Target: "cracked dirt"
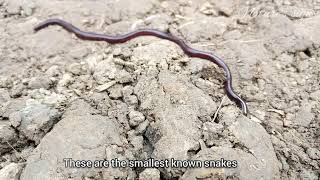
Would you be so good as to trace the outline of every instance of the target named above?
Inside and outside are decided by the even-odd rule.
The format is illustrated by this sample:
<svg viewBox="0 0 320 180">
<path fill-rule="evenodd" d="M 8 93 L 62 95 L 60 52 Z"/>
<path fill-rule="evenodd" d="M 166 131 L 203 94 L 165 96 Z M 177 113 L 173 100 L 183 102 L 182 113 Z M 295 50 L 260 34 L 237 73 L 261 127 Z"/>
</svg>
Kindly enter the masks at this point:
<svg viewBox="0 0 320 180">
<path fill-rule="evenodd" d="M 320 39 L 320 1 L 282 0 L 268 1 L 246 0 L 135 0 L 84 1 L 80 0 L 0 0 L 0 180 L 66 179 L 214 179 L 319 179 L 320 173 Z M 140 37 L 123 44 L 112 45 L 104 42 L 83 41 L 59 27 L 51 26 L 35 34 L 32 27 L 49 18 L 61 18 L 84 30 L 112 35 L 118 35 L 142 28 L 154 28 L 170 33 L 183 39 L 192 47 L 217 54 L 228 64 L 233 75 L 234 88 L 248 103 L 250 114 L 246 117 L 236 105 L 226 97 L 223 87 L 224 72 L 214 64 L 204 60 L 187 57 L 176 44 L 153 37 Z M 226 159 L 237 160 L 238 168 L 65 168 L 63 158 L 86 160 L 118 159 L 123 160 L 167 159 L 194 160 Z"/>
</svg>

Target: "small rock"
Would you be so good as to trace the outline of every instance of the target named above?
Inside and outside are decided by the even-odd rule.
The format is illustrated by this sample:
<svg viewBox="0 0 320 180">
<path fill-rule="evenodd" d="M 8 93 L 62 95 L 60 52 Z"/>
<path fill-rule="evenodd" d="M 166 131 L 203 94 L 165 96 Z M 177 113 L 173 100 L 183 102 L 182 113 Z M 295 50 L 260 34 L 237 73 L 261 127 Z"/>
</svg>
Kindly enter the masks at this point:
<svg viewBox="0 0 320 180">
<path fill-rule="evenodd" d="M 59 82 L 58 85 L 64 87 L 65 87 L 73 82 L 74 80 L 70 74 L 69 73 L 65 73 L 67 74 L 64 74 L 62 78 Z"/>
<path fill-rule="evenodd" d="M 12 126 L 16 128 L 17 127 L 21 124 L 21 115 L 19 111 L 15 111 L 17 112 L 14 112 L 9 115 L 9 119 Z"/>
<path fill-rule="evenodd" d="M 306 60 L 310 58 L 305 52 L 299 52 L 298 56 L 303 60 Z"/>
<path fill-rule="evenodd" d="M 10 163 L 10 164 L 6 166 L 2 169 L 0 171 L 0 179 L 3 180 L 19 180 L 20 175 L 22 171 L 23 165 L 15 163 Z"/>
<path fill-rule="evenodd" d="M 122 91 L 121 91 L 123 86 L 120 84 L 116 84 L 114 85 L 108 89 L 109 95 L 111 98 L 117 99 L 122 97 Z"/>
<path fill-rule="evenodd" d="M 200 8 L 200 12 L 206 15 L 214 15 L 214 16 L 218 15 L 217 11 L 216 11 L 211 3 L 207 2 L 203 4 Z"/>
<path fill-rule="evenodd" d="M 61 94 L 60 94 L 53 93 L 49 95 L 44 97 L 42 103 L 45 104 L 46 104 L 52 107 L 58 107 L 62 104 L 67 100 L 66 96 L 65 96 Z"/>
<path fill-rule="evenodd" d="M 146 169 L 142 172 L 139 174 L 139 180 L 160 180 L 160 171 L 157 169 L 153 168 L 149 168 L 147 169 Z"/>
<path fill-rule="evenodd" d="M 124 101 L 129 105 L 134 105 L 138 104 L 138 100 L 136 96 L 134 95 L 129 95 L 131 96 L 124 97 Z"/>
<path fill-rule="evenodd" d="M 21 6 L 22 10 L 22 15 L 27 16 L 31 16 L 33 13 L 36 6 L 34 1 L 30 0 L 32 1 L 23 1 Z"/>
<path fill-rule="evenodd" d="M 285 118 L 283 120 L 283 126 L 286 127 L 291 127 L 292 125 L 292 123 L 289 119 Z M 289 116 L 290 116 L 290 115 L 289 114 Z"/>
<path fill-rule="evenodd" d="M 129 114 L 129 119 L 130 117 L 129 124 L 132 126 L 136 126 L 138 125 L 145 120 L 145 116 L 140 112 L 136 111 L 131 111 Z"/>
<path fill-rule="evenodd" d="M 146 130 L 149 125 L 149 121 L 147 120 L 145 120 L 145 121 L 139 124 L 135 129 L 135 133 L 138 134 L 143 134 Z"/>
<path fill-rule="evenodd" d="M 20 97 L 23 93 L 23 91 L 24 91 L 26 87 L 22 84 L 18 84 L 16 85 L 11 89 L 10 96 L 14 98 Z"/>
<path fill-rule="evenodd" d="M 38 144 L 42 138 L 52 127 L 59 119 L 61 115 L 62 114 L 55 109 L 52 109 L 45 105 L 37 103 L 27 103 L 27 105 L 21 112 L 21 124 L 18 128 L 26 137 L 30 139 L 35 141 Z"/>
<path fill-rule="evenodd" d="M 308 148 L 306 152 L 311 159 L 316 160 L 320 160 L 320 151 L 318 149 L 314 148 Z"/>
</svg>

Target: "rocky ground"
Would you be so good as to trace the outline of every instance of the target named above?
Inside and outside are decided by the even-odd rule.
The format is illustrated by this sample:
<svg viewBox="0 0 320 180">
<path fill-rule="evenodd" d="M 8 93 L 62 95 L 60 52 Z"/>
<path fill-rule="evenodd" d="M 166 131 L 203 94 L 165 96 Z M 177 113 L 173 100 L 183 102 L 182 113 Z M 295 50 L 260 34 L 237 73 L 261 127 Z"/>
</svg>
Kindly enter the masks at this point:
<svg viewBox="0 0 320 180">
<path fill-rule="evenodd" d="M 282 0 L 269 1 L 241 0 L 134 0 L 87 1 L 79 0 L 0 0 L 0 179 L 8 180 L 15 179 L 29 180 L 40 179 L 179 179 L 318 179 L 320 175 L 320 49 L 320 0 Z M 168 32 L 184 39 L 194 48 L 215 53 L 224 59 L 231 69 L 234 79 L 234 88 L 248 103 L 250 113 L 246 118 L 237 106 L 227 98 L 223 89 L 224 75 L 222 70 L 210 62 L 188 57 L 173 43 L 152 37 L 141 37 L 124 44 L 113 45 L 102 42 L 82 41 L 59 27 L 50 27 L 37 33 L 33 33 L 33 26 L 49 18 L 62 18 L 85 30 L 115 35 L 141 28 L 154 28 Z M 63 161 L 64 157 L 79 160 L 108 160 L 116 158 L 122 160 L 166 159 L 171 158 L 183 160 L 209 160 L 225 158 L 238 161 L 238 168 L 91 168 L 66 168 Z"/>
</svg>

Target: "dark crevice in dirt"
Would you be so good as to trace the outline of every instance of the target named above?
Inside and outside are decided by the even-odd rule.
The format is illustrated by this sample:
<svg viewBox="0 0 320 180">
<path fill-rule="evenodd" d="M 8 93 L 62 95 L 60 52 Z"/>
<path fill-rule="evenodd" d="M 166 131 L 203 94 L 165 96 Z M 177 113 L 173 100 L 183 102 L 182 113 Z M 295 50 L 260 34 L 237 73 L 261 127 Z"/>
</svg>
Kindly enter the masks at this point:
<svg viewBox="0 0 320 180">
<path fill-rule="evenodd" d="M 1 120 L 4 121 L 8 121 L 9 119 L 9 117 L 6 117 L 0 116 Z"/>
<path fill-rule="evenodd" d="M 148 137 L 145 136 L 145 134 L 141 135 L 143 136 L 143 141 L 144 139 L 143 143 L 144 149 L 147 153 L 149 158 L 150 157 L 151 157 L 154 150 L 153 144 L 149 141 Z"/>
<path fill-rule="evenodd" d="M 312 57 L 312 54 L 309 48 L 308 48 L 303 51 L 308 57 Z"/>
<path fill-rule="evenodd" d="M 12 145 L 15 149 L 20 151 L 27 147 L 34 147 L 36 146 L 34 141 L 28 140 L 27 137 L 22 134 L 16 127 L 12 126 L 9 126 L 14 129 L 15 133 L 17 134 L 18 140 L 16 142 L 17 144 Z"/>
<path fill-rule="evenodd" d="M 226 13 L 227 12 L 222 11 L 218 11 L 218 16 L 229 17 L 231 16 Z"/>
<path fill-rule="evenodd" d="M 161 171 L 160 172 L 160 180 L 179 180 L 179 178 L 177 177 L 168 178 L 166 174 Z"/>
<path fill-rule="evenodd" d="M 199 148 L 195 150 L 189 150 L 188 149 L 187 154 L 190 159 L 194 156 L 198 154 L 201 150 L 201 149 L 200 145 Z"/>
<path fill-rule="evenodd" d="M 239 149 L 252 155 L 257 159 L 257 157 L 251 152 L 249 148 L 248 148 L 243 144 L 239 142 L 236 142 L 235 144 L 234 142 L 232 148 Z"/>
<path fill-rule="evenodd" d="M 219 113 L 214 120 L 214 122 L 218 124 L 220 121 Z M 214 118 L 214 114 L 211 118 L 212 120 Z"/>
</svg>

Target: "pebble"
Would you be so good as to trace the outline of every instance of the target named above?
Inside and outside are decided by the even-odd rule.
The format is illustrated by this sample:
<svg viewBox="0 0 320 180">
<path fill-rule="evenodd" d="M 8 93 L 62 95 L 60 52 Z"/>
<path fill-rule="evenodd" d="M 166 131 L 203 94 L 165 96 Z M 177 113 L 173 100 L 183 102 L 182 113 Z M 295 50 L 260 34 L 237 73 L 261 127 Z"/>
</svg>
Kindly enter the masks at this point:
<svg viewBox="0 0 320 180">
<path fill-rule="evenodd" d="M 65 73 L 67 74 L 64 74 L 62 78 L 59 82 L 58 85 L 61 86 L 65 87 L 66 86 L 72 83 L 74 80 L 70 74 L 69 73 Z"/>
<path fill-rule="evenodd" d="M 65 95 L 53 93 L 49 95 L 48 95 L 43 98 L 41 102 L 44 104 L 48 105 L 52 107 L 58 107 L 67 101 L 67 99 Z"/>
<path fill-rule="evenodd" d="M 108 89 L 109 95 L 109 97 L 116 99 L 121 98 L 122 96 L 122 87 L 124 87 L 120 84 L 116 84 L 114 85 Z"/>
<path fill-rule="evenodd" d="M 129 117 L 130 121 L 129 119 L 129 124 L 132 126 L 136 126 L 138 125 L 145 120 L 145 116 L 140 112 L 136 111 L 132 111 L 129 113 Z"/>
<path fill-rule="evenodd" d="M 145 121 L 139 124 L 135 129 L 135 134 L 143 134 L 146 130 L 149 125 L 149 121 L 147 120 L 146 120 Z"/>
<path fill-rule="evenodd" d="M 36 7 L 35 2 L 31 0 L 27 1 L 23 1 L 23 2 L 21 6 L 22 11 L 21 14 L 27 17 L 27 16 L 31 16 L 33 13 Z"/>
<path fill-rule="evenodd" d="M 14 112 L 9 115 L 9 119 L 12 126 L 16 128 L 17 127 L 21 124 L 21 115 L 19 111 L 16 111 Z"/>
<path fill-rule="evenodd" d="M 137 105 L 138 103 L 138 98 L 134 95 L 129 95 L 131 96 L 124 97 L 124 101 L 129 105 Z"/>
<path fill-rule="evenodd" d="M 199 11 L 204 14 L 207 15 L 212 15 L 217 16 L 218 14 L 219 13 L 215 10 L 213 5 L 208 2 L 205 3 L 201 6 Z"/>
<path fill-rule="evenodd" d="M 22 84 L 18 84 L 14 86 L 13 86 L 12 90 L 11 88 L 10 96 L 14 98 L 20 97 L 23 93 L 23 91 L 24 91 L 26 87 Z"/>
</svg>

